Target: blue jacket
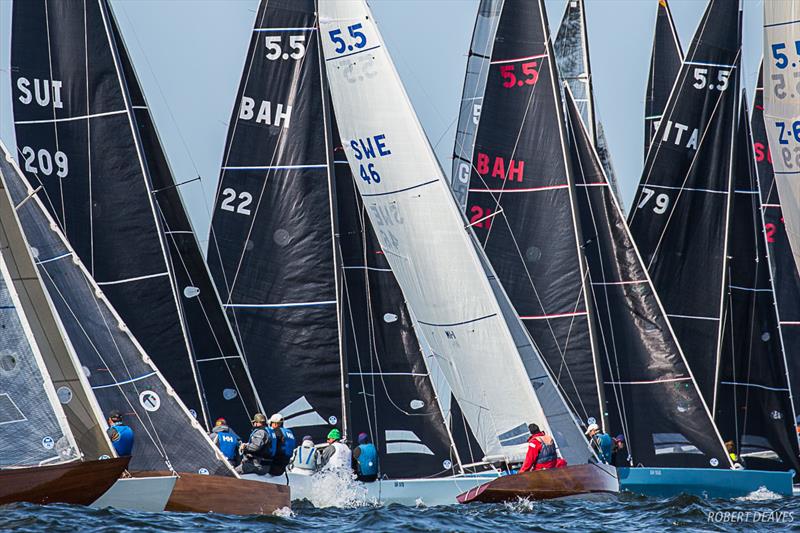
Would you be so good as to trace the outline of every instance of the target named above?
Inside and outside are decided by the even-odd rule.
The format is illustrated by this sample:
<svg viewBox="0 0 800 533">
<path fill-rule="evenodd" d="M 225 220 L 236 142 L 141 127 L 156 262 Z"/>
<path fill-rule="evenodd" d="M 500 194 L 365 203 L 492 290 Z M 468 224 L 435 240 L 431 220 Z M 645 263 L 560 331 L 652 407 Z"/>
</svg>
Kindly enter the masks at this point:
<svg viewBox="0 0 800 533">
<path fill-rule="evenodd" d="M 238 452 L 238 448 L 241 441 L 239 436 L 227 426 L 215 426 L 212 431 L 212 439 L 226 458 L 231 461 L 235 459 Z"/>
<path fill-rule="evenodd" d="M 269 438 L 269 453 L 271 457 L 282 457 L 288 460 L 292 457 L 296 444 L 295 438 L 291 429 L 282 427 L 278 429 L 283 433 L 282 446 L 278 449 L 278 437 L 275 430 L 269 427 L 266 428 Z"/>
<path fill-rule="evenodd" d="M 134 442 L 134 432 L 130 427 L 121 423 L 117 423 L 108 428 L 107 433 L 118 456 L 129 456 L 131 455 Z"/>
<path fill-rule="evenodd" d="M 607 464 L 611 464 L 613 453 L 613 442 L 610 436 L 604 433 L 597 433 L 592 439 L 601 461 Z"/>
<path fill-rule="evenodd" d="M 369 476 L 378 474 L 379 467 L 378 452 L 374 444 L 370 443 L 360 444 L 357 448 L 358 452 L 357 456 L 358 474 L 362 476 Z"/>
</svg>

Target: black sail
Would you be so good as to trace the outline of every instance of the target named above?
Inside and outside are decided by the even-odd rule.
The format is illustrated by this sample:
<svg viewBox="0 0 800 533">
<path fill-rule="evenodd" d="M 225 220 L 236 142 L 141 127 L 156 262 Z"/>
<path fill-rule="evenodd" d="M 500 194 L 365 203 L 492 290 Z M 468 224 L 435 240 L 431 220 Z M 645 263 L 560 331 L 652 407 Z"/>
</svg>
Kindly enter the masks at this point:
<svg viewBox="0 0 800 533">
<path fill-rule="evenodd" d="M 32 0 L 13 3 L 12 68 L 15 126 L 22 168 L 31 184 L 43 187 L 44 201 L 78 255 L 129 328 L 187 406 L 205 422 L 206 411 L 188 343 L 185 336 L 159 224 L 151 196 L 147 164 L 144 159 L 128 89 L 112 33 L 111 13 L 105 0 L 77 1 Z"/>
<path fill-rule="evenodd" d="M 243 74 L 230 123 L 210 233 L 208 263 L 266 411 L 283 413 L 289 427 L 301 428 L 319 443 L 333 426 L 343 427 L 345 386 L 339 324 L 331 199 L 332 150 L 328 132 L 320 49 L 314 0 L 264 0 L 259 7 Z"/>
<path fill-rule="evenodd" d="M 152 192 L 169 256 L 170 268 L 177 291 L 181 312 L 203 390 L 210 421 L 222 416 L 242 436 L 249 431 L 251 418 L 261 408 L 243 358 L 228 322 L 206 264 L 180 194 L 164 152 L 142 90 L 113 16 L 111 26 L 122 67 L 152 183 Z"/>
<path fill-rule="evenodd" d="M 337 132 L 335 132 L 336 207 L 338 215 L 339 244 L 342 256 L 343 289 L 342 304 L 349 387 L 349 421 L 353 437 L 362 431 L 368 434 L 379 449 L 381 474 L 391 478 L 423 477 L 455 474 L 459 465 L 425 359 L 401 290 L 385 257 L 356 187 Z"/>
<path fill-rule="evenodd" d="M 723 349 L 720 363 L 719 388 L 715 418 L 723 438 L 734 442 L 736 451 L 750 469 L 800 471 L 800 455 L 794 421 L 795 419 L 773 289 L 770 278 L 770 265 L 761 211 L 761 205 L 747 107 L 742 104 L 735 148 L 734 196 L 729 237 L 728 292 L 724 316 Z"/>
<path fill-rule="evenodd" d="M 17 209 L 17 214 L 34 257 L 37 261 L 37 269 L 101 409 L 106 414 L 115 409 L 120 411 L 136 435 L 130 469 L 148 471 L 171 469 L 181 472 L 197 472 L 221 475 L 234 475 L 232 469 L 210 441 L 197 421 L 178 398 L 112 306 L 104 293 L 91 277 L 87 268 L 70 245 L 42 201 L 44 190 L 32 188 L 11 161 L 11 156 L 0 144 L 0 175 Z"/>
<path fill-rule="evenodd" d="M 566 157 L 558 77 L 550 49 L 544 4 L 538 1 L 506 0 L 496 33 L 472 160 L 467 216 L 512 303 L 565 394 L 568 403 L 579 418 L 602 417 L 595 352 L 585 295 L 583 265 L 577 242 L 577 231 Z"/>
<path fill-rule="evenodd" d="M 683 60 L 683 51 L 667 0 L 658 0 L 658 7 L 645 103 L 644 155 L 646 159 L 651 142 L 655 135 L 669 98 L 673 87 L 680 71 Z"/>
<path fill-rule="evenodd" d="M 622 205 L 622 200 L 607 141 L 602 124 L 597 116 L 593 90 L 585 7 L 583 0 L 568 0 L 553 46 L 561 80 L 567 83 L 572 91 L 583 121 L 597 150 L 606 174 L 614 192 Z"/>
<path fill-rule="evenodd" d="M 739 59 L 739 16 L 737 0 L 711 0 L 705 13 L 679 76 L 647 158 L 643 173 L 629 218 L 630 228 L 694 376 L 709 407 L 713 407 L 719 351 L 727 232 L 731 182 L 732 148 L 738 95 Z"/>
<path fill-rule="evenodd" d="M 796 396 L 800 390 L 800 280 L 791 251 L 783 219 L 782 210 L 775 182 L 771 155 L 764 120 L 762 72 L 759 76 L 759 83 L 756 91 L 751 123 L 762 210 L 776 301 L 780 323 L 780 329 L 787 361 L 791 388 Z M 798 410 L 798 400 L 795 395 L 794 404 L 796 413 Z"/>
<path fill-rule="evenodd" d="M 576 201 L 581 227 L 581 243 L 586 259 L 592 306 L 591 316 L 597 333 L 610 433 L 624 433 L 632 464 L 653 467 L 686 466 L 707 467 L 711 464 L 727 469 L 729 461 L 708 409 L 696 385 L 627 226 L 622 209 L 611 190 L 598 154 L 592 147 L 590 136 L 582 124 L 579 108 L 569 91 L 565 91 L 566 109 Z"/>
</svg>

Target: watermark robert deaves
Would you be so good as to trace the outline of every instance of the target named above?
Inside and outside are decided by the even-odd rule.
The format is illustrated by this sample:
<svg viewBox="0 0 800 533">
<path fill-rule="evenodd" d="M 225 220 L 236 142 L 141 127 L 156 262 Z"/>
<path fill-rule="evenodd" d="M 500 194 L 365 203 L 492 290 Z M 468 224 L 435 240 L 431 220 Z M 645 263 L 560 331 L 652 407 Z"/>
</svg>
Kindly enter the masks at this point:
<svg viewBox="0 0 800 533">
<path fill-rule="evenodd" d="M 707 513 L 707 521 L 715 523 L 794 523 L 794 511 L 778 511 L 766 510 L 764 511 L 711 511 Z"/>
</svg>

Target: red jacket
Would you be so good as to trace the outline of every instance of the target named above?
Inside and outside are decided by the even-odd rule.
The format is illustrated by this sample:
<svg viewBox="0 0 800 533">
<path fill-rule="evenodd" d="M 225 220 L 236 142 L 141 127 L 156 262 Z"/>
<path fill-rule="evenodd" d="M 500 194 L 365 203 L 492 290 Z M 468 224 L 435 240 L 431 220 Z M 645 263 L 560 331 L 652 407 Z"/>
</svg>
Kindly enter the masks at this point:
<svg viewBox="0 0 800 533">
<path fill-rule="evenodd" d="M 556 467 L 557 463 L 557 458 L 554 440 L 549 435 L 539 432 L 531 436 L 528 440 L 529 445 L 525 459 L 523 464 L 519 471 L 521 473 L 533 470 L 542 470 Z"/>
</svg>

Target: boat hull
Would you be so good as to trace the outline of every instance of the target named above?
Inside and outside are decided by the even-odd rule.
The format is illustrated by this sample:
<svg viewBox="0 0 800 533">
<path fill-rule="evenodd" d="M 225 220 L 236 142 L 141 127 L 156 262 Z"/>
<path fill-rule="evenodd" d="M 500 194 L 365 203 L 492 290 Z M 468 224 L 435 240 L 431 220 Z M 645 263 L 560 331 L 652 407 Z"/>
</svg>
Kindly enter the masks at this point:
<svg viewBox="0 0 800 533">
<path fill-rule="evenodd" d="M 240 515 L 272 514 L 277 510 L 290 507 L 290 487 L 283 485 L 262 483 L 234 477 L 216 476 L 188 473 L 179 473 L 174 487 L 165 507 L 166 511 L 180 512 L 213 513 Z M 134 472 L 134 477 L 168 476 L 170 472 Z"/>
<path fill-rule="evenodd" d="M 95 501 L 118 480 L 130 461 L 130 456 L 103 460 L 81 461 L 53 465 L 0 470 L 0 505 L 16 502 L 26 502 L 38 504 L 63 503 L 81 505 L 88 505 Z"/>
<path fill-rule="evenodd" d="M 113 486 L 90 506 L 99 509 L 111 507 L 119 509 L 149 512 L 160 512 L 164 510 L 171 495 L 177 479 L 175 475 L 166 476 L 134 477 L 121 478 L 115 482 Z"/>
<path fill-rule="evenodd" d="M 522 498 L 533 500 L 542 500 L 581 497 L 595 497 L 618 493 L 619 485 L 615 469 L 606 465 L 596 464 L 584 464 L 503 476 L 468 491 L 458 496 L 459 503 L 470 503 L 477 502 L 492 503 L 512 501 Z"/>
<path fill-rule="evenodd" d="M 747 496 L 763 487 L 774 493 L 785 496 L 792 496 L 792 472 L 782 472 L 750 470 L 711 469 L 691 468 L 619 468 L 618 473 L 621 489 L 648 496 L 661 497 L 669 497 L 681 494 L 690 494 L 706 498 L 733 498 Z"/>
<path fill-rule="evenodd" d="M 337 507 L 364 504 L 375 504 L 384 505 L 395 504 L 413 506 L 432 506 L 456 504 L 458 495 L 483 483 L 498 478 L 495 472 L 437 478 L 384 479 L 369 483 L 363 483 L 341 478 L 327 476 L 323 473 L 308 475 L 289 472 L 288 479 L 293 501 L 307 500 L 317 507 Z M 251 474 L 242 477 L 250 480 L 284 485 L 288 482 L 286 476 L 273 477 Z"/>
</svg>

